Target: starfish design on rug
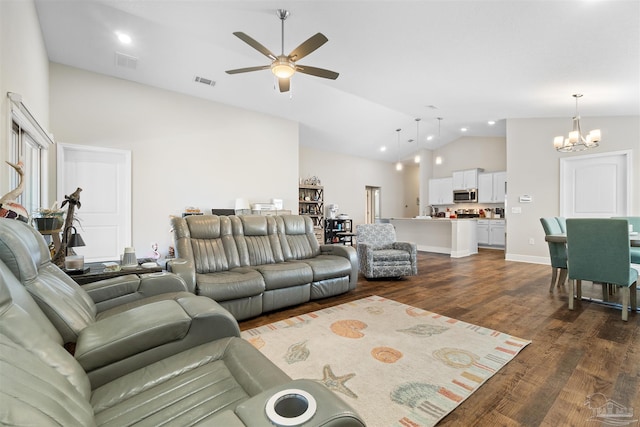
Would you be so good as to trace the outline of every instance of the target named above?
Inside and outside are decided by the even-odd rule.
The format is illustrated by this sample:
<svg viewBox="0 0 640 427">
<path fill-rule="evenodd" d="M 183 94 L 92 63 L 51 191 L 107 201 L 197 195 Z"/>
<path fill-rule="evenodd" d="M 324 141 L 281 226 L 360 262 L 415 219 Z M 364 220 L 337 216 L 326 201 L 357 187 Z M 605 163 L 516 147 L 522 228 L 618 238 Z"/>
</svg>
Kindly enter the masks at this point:
<svg viewBox="0 0 640 427">
<path fill-rule="evenodd" d="M 330 365 L 325 365 L 323 368 L 323 379 L 318 381 L 323 384 L 329 389 L 333 391 L 340 392 L 350 397 L 357 399 L 359 397 L 345 385 L 346 381 L 354 377 L 357 374 L 352 373 L 341 376 L 336 376 L 331 369 Z"/>
</svg>

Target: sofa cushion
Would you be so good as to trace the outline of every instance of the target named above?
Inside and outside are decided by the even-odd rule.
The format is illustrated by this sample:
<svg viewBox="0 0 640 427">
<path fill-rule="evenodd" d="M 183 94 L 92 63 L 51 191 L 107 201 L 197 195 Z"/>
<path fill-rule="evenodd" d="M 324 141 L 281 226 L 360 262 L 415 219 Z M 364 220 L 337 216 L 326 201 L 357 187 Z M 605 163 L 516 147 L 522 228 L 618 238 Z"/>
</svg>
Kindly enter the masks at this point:
<svg viewBox="0 0 640 427">
<path fill-rule="evenodd" d="M 340 256 L 332 255 L 319 255 L 314 258 L 304 259 L 303 262 L 309 265 L 313 272 L 313 281 L 315 282 L 327 279 L 331 279 L 339 277 L 349 276 L 352 268 L 351 263 L 348 259 Z"/>
<path fill-rule="evenodd" d="M 373 250 L 373 258 L 374 262 L 382 262 L 386 261 L 390 262 L 399 261 L 410 261 L 410 252 L 394 249 L 382 249 L 380 250 Z"/>
<path fill-rule="evenodd" d="M 276 217 L 280 239 L 284 257 L 287 260 L 299 260 L 314 257 L 320 253 L 319 245 L 315 236 L 312 220 L 309 217 L 301 215 L 285 215 Z"/>
<path fill-rule="evenodd" d="M 271 290 L 307 284 L 313 282 L 313 272 L 308 264 L 301 262 L 280 262 L 282 263 L 260 265 L 255 267 L 263 277 L 265 282 L 265 290 Z"/>
<path fill-rule="evenodd" d="M 211 298 L 219 302 L 241 298 L 253 297 L 261 294 L 265 289 L 265 283 L 261 274 L 253 268 L 249 267 L 239 267 L 228 271 L 224 271 L 216 273 L 202 274 L 196 274 L 197 286 L 197 294 Z"/>
</svg>

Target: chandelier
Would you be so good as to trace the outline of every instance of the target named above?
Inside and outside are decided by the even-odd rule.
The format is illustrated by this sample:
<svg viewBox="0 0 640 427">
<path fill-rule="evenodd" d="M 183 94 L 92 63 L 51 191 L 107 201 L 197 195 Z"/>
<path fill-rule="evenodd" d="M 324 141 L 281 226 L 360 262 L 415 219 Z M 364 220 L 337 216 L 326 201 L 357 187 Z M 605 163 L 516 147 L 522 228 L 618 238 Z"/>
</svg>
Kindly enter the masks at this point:
<svg viewBox="0 0 640 427">
<path fill-rule="evenodd" d="M 567 138 L 560 136 L 556 136 L 553 141 L 555 149 L 560 152 L 570 152 L 581 151 L 599 146 L 599 142 L 601 139 L 601 134 L 600 129 L 591 130 L 587 136 L 583 136 L 580 125 L 580 116 L 578 112 L 578 99 L 584 95 L 580 94 L 574 94 L 572 95 L 576 100 L 576 113 L 572 120 L 573 120 L 573 130 L 569 133 Z"/>
</svg>

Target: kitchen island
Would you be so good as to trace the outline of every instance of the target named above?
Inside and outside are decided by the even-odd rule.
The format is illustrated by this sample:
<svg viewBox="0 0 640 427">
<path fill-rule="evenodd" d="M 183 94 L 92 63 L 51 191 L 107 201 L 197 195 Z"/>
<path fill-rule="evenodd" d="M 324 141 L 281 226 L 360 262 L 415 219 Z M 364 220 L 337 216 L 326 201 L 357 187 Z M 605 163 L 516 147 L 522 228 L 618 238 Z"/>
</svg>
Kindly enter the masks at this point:
<svg viewBox="0 0 640 427">
<path fill-rule="evenodd" d="M 419 251 L 448 254 L 453 258 L 464 257 L 478 253 L 477 228 L 477 219 L 422 218 L 390 218 L 389 222 L 395 226 L 397 240 L 415 242 Z"/>
</svg>

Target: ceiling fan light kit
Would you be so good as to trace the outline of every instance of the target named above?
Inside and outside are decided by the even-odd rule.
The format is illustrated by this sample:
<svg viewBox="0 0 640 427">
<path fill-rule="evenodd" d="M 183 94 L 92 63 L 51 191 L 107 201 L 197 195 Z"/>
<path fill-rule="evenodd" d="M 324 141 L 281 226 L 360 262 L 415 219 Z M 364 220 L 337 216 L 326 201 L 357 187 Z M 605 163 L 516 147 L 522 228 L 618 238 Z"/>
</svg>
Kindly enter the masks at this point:
<svg viewBox="0 0 640 427">
<path fill-rule="evenodd" d="M 563 136 L 556 136 L 554 139 L 554 148 L 560 152 L 574 152 L 581 151 L 592 148 L 598 147 L 601 140 L 601 133 L 600 129 L 591 130 L 585 137 L 582 134 L 580 123 L 580 116 L 578 112 L 578 99 L 584 95 L 580 94 L 574 94 L 572 95 L 576 100 L 576 113 L 572 120 L 573 122 L 573 130 L 568 134 L 568 138 L 564 138 Z"/>
<path fill-rule="evenodd" d="M 308 55 L 326 43 L 328 40 L 323 34 L 317 33 L 298 46 L 288 55 L 284 55 L 284 21 L 289 17 L 290 13 L 286 10 L 278 9 L 277 15 L 281 22 L 281 54 L 277 56 L 264 46 L 243 32 L 234 32 L 233 34 L 258 51 L 267 57 L 272 61 L 270 65 L 250 67 L 225 71 L 228 74 L 236 74 L 255 71 L 270 69 L 274 75 L 278 78 L 280 92 L 287 92 L 290 88 L 290 78 L 297 72 L 323 78 L 331 79 L 335 80 L 340 74 L 333 71 L 315 67 L 300 65 L 296 64 L 297 61 Z"/>
</svg>

